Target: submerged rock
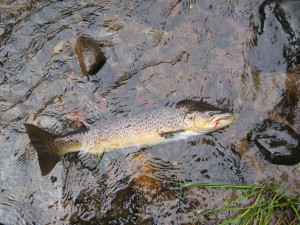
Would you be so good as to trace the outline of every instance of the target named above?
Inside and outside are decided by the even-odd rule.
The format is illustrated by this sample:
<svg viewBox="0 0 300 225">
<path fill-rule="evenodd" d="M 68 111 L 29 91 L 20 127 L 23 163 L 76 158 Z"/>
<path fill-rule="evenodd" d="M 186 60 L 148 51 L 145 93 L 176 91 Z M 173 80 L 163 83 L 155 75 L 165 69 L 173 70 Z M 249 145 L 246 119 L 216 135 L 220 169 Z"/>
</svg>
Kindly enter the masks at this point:
<svg viewBox="0 0 300 225">
<path fill-rule="evenodd" d="M 300 162 L 300 135 L 298 134 L 292 129 L 288 126 L 272 120 L 267 119 L 251 132 L 249 136 L 251 142 L 255 144 L 259 148 L 260 152 L 264 155 L 265 159 L 269 161 L 274 164 L 285 165 L 292 165 Z"/>
<path fill-rule="evenodd" d="M 76 42 L 76 51 L 79 61 L 82 73 L 85 76 L 89 75 L 93 75 L 99 71 L 99 70 L 103 65 L 106 61 L 104 54 L 101 50 L 98 43 L 94 40 L 88 37 L 83 36 L 79 36 Z"/>
</svg>

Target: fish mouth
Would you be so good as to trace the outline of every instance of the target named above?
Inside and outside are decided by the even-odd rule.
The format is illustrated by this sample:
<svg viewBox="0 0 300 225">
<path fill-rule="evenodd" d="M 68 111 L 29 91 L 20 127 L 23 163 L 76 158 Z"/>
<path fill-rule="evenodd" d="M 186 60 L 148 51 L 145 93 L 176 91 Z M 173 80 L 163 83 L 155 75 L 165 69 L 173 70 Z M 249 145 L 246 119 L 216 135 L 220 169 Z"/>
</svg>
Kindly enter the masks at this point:
<svg viewBox="0 0 300 225">
<path fill-rule="evenodd" d="M 216 116 L 212 121 L 212 122 L 215 126 L 219 124 L 228 124 L 232 123 L 236 120 L 238 116 L 232 113 L 227 113 L 225 114 Z"/>
<path fill-rule="evenodd" d="M 236 119 L 234 117 L 236 116 L 233 114 L 229 114 L 231 115 L 225 115 L 218 118 L 216 118 L 220 121 L 225 120 Z"/>
</svg>

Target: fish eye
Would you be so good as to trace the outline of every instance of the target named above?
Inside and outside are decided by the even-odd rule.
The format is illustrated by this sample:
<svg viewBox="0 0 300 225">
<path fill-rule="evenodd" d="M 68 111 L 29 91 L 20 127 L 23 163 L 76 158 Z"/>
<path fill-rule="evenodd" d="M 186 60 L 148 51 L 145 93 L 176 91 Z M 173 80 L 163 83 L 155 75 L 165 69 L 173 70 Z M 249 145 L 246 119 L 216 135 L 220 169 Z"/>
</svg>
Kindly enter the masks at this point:
<svg viewBox="0 0 300 225">
<path fill-rule="evenodd" d="M 220 113 L 220 111 L 209 111 L 207 114 L 211 117 L 212 117 Z"/>
</svg>

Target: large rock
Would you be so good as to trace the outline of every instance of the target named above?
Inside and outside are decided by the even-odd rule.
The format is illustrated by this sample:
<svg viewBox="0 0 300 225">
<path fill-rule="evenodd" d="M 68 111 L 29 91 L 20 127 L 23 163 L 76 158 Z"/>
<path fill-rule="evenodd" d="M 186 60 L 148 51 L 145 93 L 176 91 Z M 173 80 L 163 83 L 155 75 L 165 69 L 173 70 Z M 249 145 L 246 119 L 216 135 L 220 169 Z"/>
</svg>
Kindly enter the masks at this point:
<svg viewBox="0 0 300 225">
<path fill-rule="evenodd" d="M 251 142 L 257 146 L 262 154 L 264 155 L 265 159 L 269 161 L 274 164 L 285 165 L 292 165 L 300 162 L 300 135 L 298 134 L 292 129 L 288 126 L 272 120 L 267 119 L 252 131 L 249 136 Z"/>
<path fill-rule="evenodd" d="M 83 36 L 79 36 L 76 42 L 76 51 L 79 61 L 82 73 L 85 76 L 89 75 L 93 75 L 99 71 L 99 70 L 103 65 L 106 61 L 105 55 L 104 54 L 101 50 L 99 44 L 94 40 L 88 37 Z"/>
</svg>

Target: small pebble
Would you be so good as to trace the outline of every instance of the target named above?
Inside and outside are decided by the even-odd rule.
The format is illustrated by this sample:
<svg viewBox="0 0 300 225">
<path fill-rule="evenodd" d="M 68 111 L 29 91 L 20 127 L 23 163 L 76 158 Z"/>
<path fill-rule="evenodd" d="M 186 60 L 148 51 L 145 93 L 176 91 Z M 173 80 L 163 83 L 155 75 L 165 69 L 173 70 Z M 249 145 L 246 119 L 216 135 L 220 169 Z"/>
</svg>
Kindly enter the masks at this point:
<svg viewBox="0 0 300 225">
<path fill-rule="evenodd" d="M 63 43 L 63 41 L 59 41 L 55 46 L 54 49 L 54 53 L 59 53 L 63 48 L 64 41 Z"/>
</svg>

